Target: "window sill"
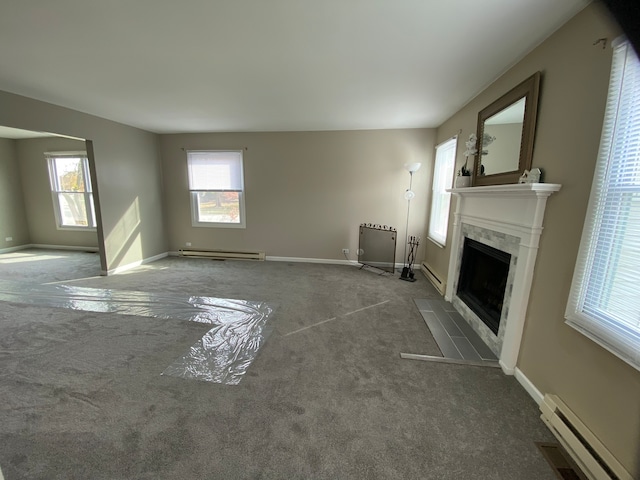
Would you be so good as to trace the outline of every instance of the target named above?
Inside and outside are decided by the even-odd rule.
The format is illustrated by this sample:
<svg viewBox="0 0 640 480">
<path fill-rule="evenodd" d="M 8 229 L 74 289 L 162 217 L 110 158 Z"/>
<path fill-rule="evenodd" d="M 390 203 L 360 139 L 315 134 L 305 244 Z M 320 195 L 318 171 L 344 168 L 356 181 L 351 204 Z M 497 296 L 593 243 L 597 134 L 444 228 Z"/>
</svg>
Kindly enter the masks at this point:
<svg viewBox="0 0 640 480">
<path fill-rule="evenodd" d="M 97 232 L 97 227 L 83 227 L 63 226 L 57 226 L 57 230 L 62 231 L 66 231 L 85 232 Z"/>
<path fill-rule="evenodd" d="M 195 221 L 191 223 L 193 227 L 202 228 L 217 228 L 240 229 L 245 229 L 246 225 L 243 223 L 234 224 L 232 223 L 224 223 L 202 222 L 195 222 Z"/>
<path fill-rule="evenodd" d="M 441 243 L 436 240 L 432 239 L 431 237 L 427 237 L 427 239 L 440 248 L 442 248 L 443 249 L 447 247 L 445 245 Z"/>
</svg>

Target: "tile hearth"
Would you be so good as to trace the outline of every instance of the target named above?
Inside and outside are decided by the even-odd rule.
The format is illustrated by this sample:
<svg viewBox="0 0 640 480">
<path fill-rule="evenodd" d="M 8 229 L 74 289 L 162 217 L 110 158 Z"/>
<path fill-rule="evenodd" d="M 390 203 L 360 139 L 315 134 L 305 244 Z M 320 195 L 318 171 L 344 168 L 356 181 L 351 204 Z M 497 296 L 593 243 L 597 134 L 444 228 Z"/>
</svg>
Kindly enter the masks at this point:
<svg viewBox="0 0 640 480">
<path fill-rule="evenodd" d="M 414 301 L 427 326 L 432 334 L 445 359 L 458 360 L 473 362 L 497 362 L 497 357 L 473 329 L 456 310 L 451 303 L 444 300 L 432 299 L 415 299 Z"/>
</svg>

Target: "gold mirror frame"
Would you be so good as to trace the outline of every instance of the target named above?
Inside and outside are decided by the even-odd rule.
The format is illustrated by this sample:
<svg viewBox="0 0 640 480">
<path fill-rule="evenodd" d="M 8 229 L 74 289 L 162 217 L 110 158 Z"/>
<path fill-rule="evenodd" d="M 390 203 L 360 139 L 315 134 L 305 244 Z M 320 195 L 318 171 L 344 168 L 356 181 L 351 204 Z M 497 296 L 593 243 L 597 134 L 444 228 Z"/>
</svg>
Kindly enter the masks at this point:
<svg viewBox="0 0 640 480">
<path fill-rule="evenodd" d="M 472 186 L 478 186 L 517 183 L 524 171 L 531 169 L 534 139 L 541 74 L 537 72 L 494 102 L 479 112 L 477 128 L 477 152 L 474 163 Z M 481 144 L 484 132 L 485 121 L 491 117 L 512 105 L 525 97 L 525 108 L 518 166 L 518 170 L 511 171 L 488 175 L 481 174 L 482 146 Z"/>
</svg>

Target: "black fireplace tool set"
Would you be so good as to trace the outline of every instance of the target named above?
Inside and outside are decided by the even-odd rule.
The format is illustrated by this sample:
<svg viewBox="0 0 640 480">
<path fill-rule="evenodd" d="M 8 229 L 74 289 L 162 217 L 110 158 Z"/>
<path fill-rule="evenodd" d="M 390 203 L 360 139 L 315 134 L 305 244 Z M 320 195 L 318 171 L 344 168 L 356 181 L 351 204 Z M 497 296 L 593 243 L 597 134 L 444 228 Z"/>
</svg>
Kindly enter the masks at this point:
<svg viewBox="0 0 640 480">
<path fill-rule="evenodd" d="M 414 277 L 413 266 L 415 259 L 416 252 L 420 242 L 420 238 L 415 236 L 410 236 L 408 240 L 409 250 L 406 261 L 401 274 L 400 279 L 411 282 L 417 281 Z"/>
</svg>

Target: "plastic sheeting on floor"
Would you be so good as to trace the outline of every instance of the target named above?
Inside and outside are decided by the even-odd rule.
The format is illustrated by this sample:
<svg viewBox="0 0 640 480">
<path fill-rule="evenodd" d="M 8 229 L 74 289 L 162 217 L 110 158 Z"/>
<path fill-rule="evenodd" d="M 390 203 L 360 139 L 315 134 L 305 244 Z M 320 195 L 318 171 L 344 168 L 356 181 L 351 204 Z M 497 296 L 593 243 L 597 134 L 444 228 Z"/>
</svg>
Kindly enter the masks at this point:
<svg viewBox="0 0 640 480">
<path fill-rule="evenodd" d="M 163 375 L 228 384 L 238 384 L 254 359 L 271 330 L 266 326 L 273 309 L 267 303 L 259 302 L 198 296 L 184 297 L 157 293 L 100 289 L 62 285 L 36 285 L 0 280 L 0 300 L 38 306 L 65 308 L 75 310 L 183 320 L 209 324 L 213 327 L 181 357 L 164 370 Z"/>
</svg>

